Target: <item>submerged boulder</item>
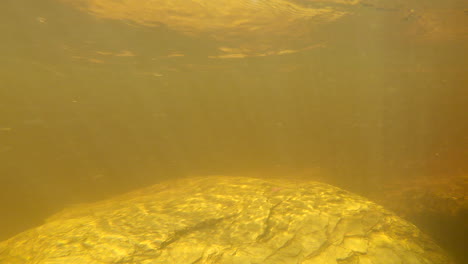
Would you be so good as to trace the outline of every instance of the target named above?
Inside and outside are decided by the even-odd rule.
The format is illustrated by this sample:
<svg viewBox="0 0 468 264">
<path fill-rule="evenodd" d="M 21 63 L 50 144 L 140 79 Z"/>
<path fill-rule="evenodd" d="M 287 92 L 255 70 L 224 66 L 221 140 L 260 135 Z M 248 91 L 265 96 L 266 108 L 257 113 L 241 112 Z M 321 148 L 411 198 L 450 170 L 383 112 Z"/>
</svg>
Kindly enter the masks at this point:
<svg viewBox="0 0 468 264">
<path fill-rule="evenodd" d="M 79 264 L 99 264 L 136 263 L 145 264 L 168 263 L 184 264 L 193 263 L 248 264 L 261 263 L 330 263 L 349 264 L 353 263 L 384 264 L 406 263 L 417 264 L 447 264 L 452 262 L 434 242 L 413 225 L 390 213 L 380 206 L 361 197 L 324 183 L 281 179 L 267 179 L 213 176 L 169 181 L 101 202 L 69 208 L 52 217 L 43 225 L 20 234 L 0 244 L 0 263 L 19 264 L 49 264 L 56 263 Z"/>
</svg>

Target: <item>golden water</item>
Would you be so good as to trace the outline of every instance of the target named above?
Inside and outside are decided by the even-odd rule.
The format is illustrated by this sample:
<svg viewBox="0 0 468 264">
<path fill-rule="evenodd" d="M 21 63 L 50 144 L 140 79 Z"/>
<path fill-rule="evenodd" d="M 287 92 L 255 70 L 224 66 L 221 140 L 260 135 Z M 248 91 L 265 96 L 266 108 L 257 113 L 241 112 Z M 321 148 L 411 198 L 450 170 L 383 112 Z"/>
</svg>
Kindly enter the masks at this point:
<svg viewBox="0 0 468 264">
<path fill-rule="evenodd" d="M 467 107 L 468 103 L 467 6 L 463 1 L 408 1 L 397 3 L 390 1 L 361 2 L 349 7 L 353 13 L 315 27 L 310 32 L 298 27 L 292 29 L 275 24 L 284 34 L 276 37 L 274 26 L 262 33 L 242 35 L 242 31 L 227 35 L 223 19 L 213 31 L 197 30 L 210 26 L 205 24 L 192 27 L 155 27 L 123 17 L 108 17 L 91 14 L 60 0 L 2 0 L 0 8 L 0 240 L 39 224 L 45 217 L 70 204 L 96 200 L 170 178 L 191 175 L 222 174 L 270 174 L 294 173 L 322 178 L 348 189 L 364 194 L 392 179 L 422 176 L 467 174 L 468 138 Z M 306 5 L 307 0 L 296 0 L 297 5 Z"/>
</svg>

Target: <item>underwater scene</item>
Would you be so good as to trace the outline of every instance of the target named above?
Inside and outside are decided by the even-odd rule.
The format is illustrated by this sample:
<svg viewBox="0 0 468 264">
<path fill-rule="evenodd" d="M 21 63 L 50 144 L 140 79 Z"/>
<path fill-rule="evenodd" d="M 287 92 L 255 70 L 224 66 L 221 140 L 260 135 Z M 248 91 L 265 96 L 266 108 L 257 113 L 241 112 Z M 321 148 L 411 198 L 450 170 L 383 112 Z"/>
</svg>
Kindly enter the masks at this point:
<svg viewBox="0 0 468 264">
<path fill-rule="evenodd" d="M 0 264 L 385 264 L 468 264 L 468 63 L 468 2 L 460 0 L 63 0 L 1 0 L 0 13 Z"/>
</svg>

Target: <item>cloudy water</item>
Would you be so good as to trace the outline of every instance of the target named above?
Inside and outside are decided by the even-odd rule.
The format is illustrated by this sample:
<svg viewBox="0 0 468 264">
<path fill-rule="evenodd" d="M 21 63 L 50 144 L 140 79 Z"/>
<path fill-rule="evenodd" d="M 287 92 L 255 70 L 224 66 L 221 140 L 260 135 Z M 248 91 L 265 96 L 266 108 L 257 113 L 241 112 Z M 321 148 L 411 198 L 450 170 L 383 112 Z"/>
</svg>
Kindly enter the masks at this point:
<svg viewBox="0 0 468 264">
<path fill-rule="evenodd" d="M 99 200 L 169 179 L 197 175 L 236 175 L 285 177 L 290 174 L 327 182 L 378 201 L 415 223 L 462 263 L 466 259 L 466 192 L 468 169 L 468 63 L 468 6 L 464 1 L 306 0 L 213 1 L 179 0 L 173 5 L 166 1 L 68 0 L 1 0 L 0 9 L 0 241 L 42 223 L 43 219 L 69 205 Z M 411 202 L 422 204 L 419 209 L 402 207 Z"/>
</svg>

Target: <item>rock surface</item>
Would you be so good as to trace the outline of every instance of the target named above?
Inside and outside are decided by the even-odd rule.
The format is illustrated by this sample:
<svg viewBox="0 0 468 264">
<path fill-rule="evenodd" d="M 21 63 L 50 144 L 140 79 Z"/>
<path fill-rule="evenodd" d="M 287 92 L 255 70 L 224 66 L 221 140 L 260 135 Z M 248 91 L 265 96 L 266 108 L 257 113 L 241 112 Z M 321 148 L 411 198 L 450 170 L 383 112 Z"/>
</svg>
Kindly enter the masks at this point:
<svg viewBox="0 0 468 264">
<path fill-rule="evenodd" d="M 79 264 L 100 264 L 213 263 L 229 264 L 280 263 L 322 264 L 329 263 L 393 264 L 397 263 L 426 264 L 453 263 L 437 245 L 414 226 L 364 198 L 323 183 L 306 181 L 256 179 L 256 178 L 214 176 L 210 177 L 191 178 L 159 184 L 105 201 L 67 209 L 51 218 L 43 225 L 20 234 L 0 244 L 0 263 L 19 264 L 51 264 L 56 263 Z"/>
</svg>

